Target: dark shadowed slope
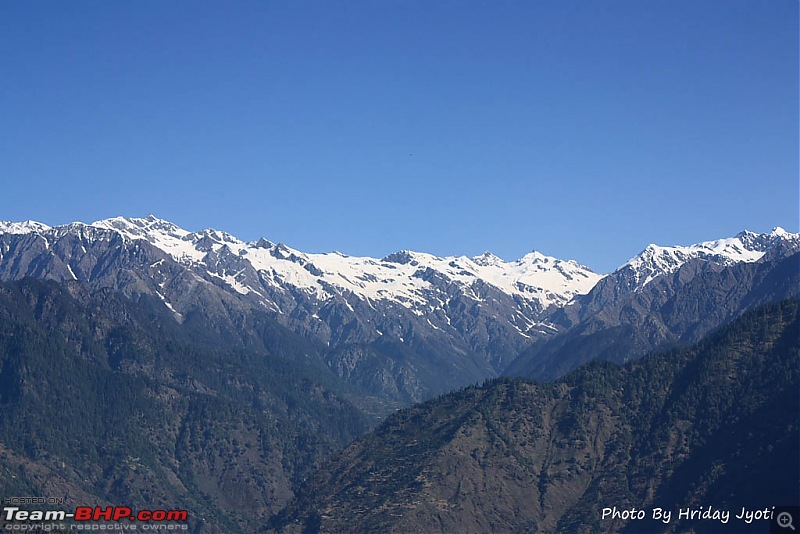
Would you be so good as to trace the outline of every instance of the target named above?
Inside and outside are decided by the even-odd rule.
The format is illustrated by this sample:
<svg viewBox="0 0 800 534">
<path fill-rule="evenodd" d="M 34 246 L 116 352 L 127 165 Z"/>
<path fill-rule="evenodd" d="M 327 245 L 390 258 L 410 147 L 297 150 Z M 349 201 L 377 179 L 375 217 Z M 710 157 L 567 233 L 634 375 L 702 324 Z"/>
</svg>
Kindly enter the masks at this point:
<svg viewBox="0 0 800 534">
<path fill-rule="evenodd" d="M 204 522 L 207 532 L 252 532 L 292 497 L 292 491 L 325 457 L 367 430 L 367 419 L 337 391 L 338 381 L 309 346 L 286 329 L 267 320 L 253 327 L 263 338 L 257 351 L 206 344 L 191 322 L 175 323 L 160 302 L 141 297 L 137 303 L 115 292 L 102 290 L 90 294 L 76 282 L 68 286 L 28 279 L 0 284 L 0 473 L 0 495 L 66 497 L 68 506 L 110 504 L 141 509 L 188 509 L 192 527 Z"/>
<path fill-rule="evenodd" d="M 282 531 L 365 532 L 514 532 L 691 531 L 762 532 L 769 528 L 763 524 L 678 521 L 677 508 L 710 506 L 732 510 L 798 503 L 800 400 L 798 302 L 794 300 L 753 310 L 693 347 L 654 355 L 620 366 L 598 360 L 551 384 L 505 379 L 493 381 L 479 388 L 469 388 L 399 412 L 324 467 L 290 505 L 271 524 Z M 675 510 L 670 524 L 600 520 L 602 507 L 660 507 Z"/>
</svg>

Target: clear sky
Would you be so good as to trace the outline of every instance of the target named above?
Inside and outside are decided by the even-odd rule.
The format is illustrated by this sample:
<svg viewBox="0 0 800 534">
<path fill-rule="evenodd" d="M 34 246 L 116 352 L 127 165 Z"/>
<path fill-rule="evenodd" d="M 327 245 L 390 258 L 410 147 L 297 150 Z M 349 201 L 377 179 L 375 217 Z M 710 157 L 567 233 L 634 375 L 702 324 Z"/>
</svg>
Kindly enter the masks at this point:
<svg viewBox="0 0 800 534">
<path fill-rule="evenodd" d="M 262 236 L 311 253 L 338 250 L 351 255 L 382 256 L 403 248 L 443 255 L 475 255 L 487 250 L 511 261 L 534 249 L 563 259 L 573 258 L 601 273 L 612 270 L 649 244 L 686 244 L 733 235 L 741 230 L 768 231 L 775 225 L 798 232 L 798 4 L 797 0 L 463 1 L 432 0 L 330 1 L 3 1 L 0 13 L 0 220 L 38 220 L 51 225 L 152 213 L 192 231 L 214 226 L 249 241 Z"/>
</svg>

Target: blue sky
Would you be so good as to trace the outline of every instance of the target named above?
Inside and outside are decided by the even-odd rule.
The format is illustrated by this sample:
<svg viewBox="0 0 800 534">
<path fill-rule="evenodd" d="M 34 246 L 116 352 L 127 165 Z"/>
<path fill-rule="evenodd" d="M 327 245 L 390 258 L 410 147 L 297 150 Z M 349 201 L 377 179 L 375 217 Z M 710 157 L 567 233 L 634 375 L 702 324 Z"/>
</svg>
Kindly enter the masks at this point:
<svg viewBox="0 0 800 534">
<path fill-rule="evenodd" d="M 553 256 L 576 259 L 599 272 L 610 271 L 649 244 L 686 244 L 733 235 L 741 230 L 768 231 L 775 225 L 798 232 L 798 4 L 795 0 L 465 1 L 320 1 L 252 2 L 148 1 L 76 2 L 5 0 L 0 11 L 0 220 L 38 220 L 52 225 L 110 217 L 155 214 L 192 231 L 212 226 L 250 241 L 262 236 L 310 252 L 340 251 L 354 255 L 382 256 L 403 248 L 443 255 L 475 255 L 488 250 L 510 261 L 534 249 Z"/>
</svg>

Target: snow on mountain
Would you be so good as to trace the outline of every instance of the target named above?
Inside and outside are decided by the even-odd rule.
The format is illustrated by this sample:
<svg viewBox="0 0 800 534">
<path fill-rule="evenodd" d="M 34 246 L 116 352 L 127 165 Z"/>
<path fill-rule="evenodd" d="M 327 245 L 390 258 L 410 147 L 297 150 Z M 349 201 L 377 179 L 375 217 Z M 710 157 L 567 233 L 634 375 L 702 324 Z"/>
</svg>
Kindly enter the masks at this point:
<svg viewBox="0 0 800 534">
<path fill-rule="evenodd" d="M 195 239 L 195 235 L 167 221 L 162 220 L 151 215 L 146 218 L 127 218 L 119 217 L 93 222 L 91 226 L 115 231 L 131 239 L 143 239 L 172 256 L 175 260 L 184 263 L 201 262 L 207 253 L 196 246 L 198 239 Z"/>
<path fill-rule="evenodd" d="M 402 251 L 382 259 L 349 256 L 341 253 L 307 254 L 289 247 L 264 240 L 257 242 L 244 242 L 228 234 L 210 229 L 191 233 L 152 215 L 145 218 L 115 218 L 94 222 L 91 226 L 115 231 L 130 239 L 144 239 L 182 263 L 214 267 L 213 262 L 232 257 L 248 264 L 259 274 L 262 281 L 281 286 L 292 286 L 322 300 L 331 299 L 335 293 L 348 292 L 368 301 L 385 299 L 394 301 L 408 308 L 427 305 L 431 282 L 425 280 L 424 272 L 431 270 L 442 275 L 450 282 L 468 290 L 479 282 L 487 283 L 508 294 L 528 301 L 542 309 L 552 304 L 563 304 L 576 295 L 588 292 L 602 276 L 571 260 L 565 261 L 533 252 L 514 262 L 506 262 L 488 252 L 475 258 L 460 257 L 440 257 L 420 252 Z M 259 289 L 244 280 L 242 266 L 238 265 L 235 271 L 213 268 L 208 272 L 223 279 L 238 292 L 245 294 Z M 473 298 L 480 300 L 479 296 L 473 292 Z"/>
<path fill-rule="evenodd" d="M 350 307 L 356 298 L 370 306 L 379 301 L 394 302 L 420 316 L 442 306 L 456 293 L 478 303 L 494 296 L 487 287 L 516 301 L 525 317 L 511 323 L 522 332 L 536 323 L 535 316 L 551 306 L 563 306 L 576 296 L 586 294 L 604 277 L 572 260 L 560 260 L 534 251 L 515 261 L 508 262 L 488 252 L 472 258 L 464 256 L 439 257 L 422 252 L 400 251 L 381 259 L 351 256 L 338 252 L 310 254 L 262 239 L 256 242 L 245 242 L 227 233 L 211 229 L 191 232 L 151 215 L 144 218 L 115 217 L 88 224 L 76 223 L 52 228 L 37 222 L 0 222 L 0 234 L 37 234 L 49 243 L 65 233 L 110 232 L 132 242 L 143 239 L 170 256 L 177 262 L 202 273 L 208 279 L 218 279 L 240 294 L 254 297 L 270 309 L 283 313 L 282 304 L 304 297 L 322 303 L 335 299 Z M 800 236 L 776 227 L 771 233 L 762 234 L 744 231 L 734 237 L 684 246 L 650 246 L 616 270 L 614 275 L 623 276 L 632 290 L 643 287 L 658 276 L 673 272 L 690 259 L 703 258 L 723 264 L 758 261 L 776 242 L 800 243 Z"/>
<path fill-rule="evenodd" d="M 760 260 L 769 248 L 781 241 L 787 242 L 800 243 L 800 234 L 793 234 L 777 226 L 770 233 L 758 234 L 745 230 L 734 237 L 704 242 L 688 246 L 660 246 L 652 244 L 620 267 L 616 272 L 632 273 L 634 287 L 642 288 L 658 276 L 674 272 L 689 260 L 701 258 L 725 265 L 741 262 L 754 262 Z"/>
<path fill-rule="evenodd" d="M 779 257 L 800 248 L 800 236 L 777 229 L 767 235 L 743 232 L 735 237 L 688 246 L 660 247 L 653 244 L 610 275 L 602 276 L 575 262 L 556 259 L 534 251 L 515 261 L 506 261 L 488 252 L 472 258 L 464 256 L 440 257 L 421 252 L 399 251 L 383 258 L 357 257 L 335 252 L 314 255 L 262 239 L 250 243 L 211 228 L 193 233 L 152 215 L 144 218 L 111 218 L 88 224 L 78 222 L 54 227 L 34 222 L 0 222 L 0 281 L 30 277 L 66 282 L 76 281 L 93 291 L 110 289 L 130 298 L 160 299 L 178 322 L 191 321 L 218 337 L 247 346 L 260 340 L 260 326 L 266 318 L 327 348 L 324 361 L 338 376 L 397 400 L 417 400 L 494 375 L 507 367 L 511 358 L 538 341 L 544 341 L 602 309 L 619 304 L 657 276 L 675 271 L 692 258 L 705 258 L 722 264 L 758 261 L 765 253 Z"/>
<path fill-rule="evenodd" d="M 23 222 L 0 221 L 0 234 L 6 233 L 7 234 L 19 234 L 40 233 L 50 229 L 50 227 L 42 223 L 28 220 Z"/>
</svg>

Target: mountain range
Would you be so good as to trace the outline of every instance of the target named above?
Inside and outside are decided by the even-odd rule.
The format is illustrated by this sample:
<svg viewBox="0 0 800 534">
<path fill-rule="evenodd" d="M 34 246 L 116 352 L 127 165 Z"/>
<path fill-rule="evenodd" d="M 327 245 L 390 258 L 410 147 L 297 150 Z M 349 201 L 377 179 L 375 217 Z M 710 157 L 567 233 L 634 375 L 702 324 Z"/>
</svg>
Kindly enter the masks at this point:
<svg viewBox="0 0 800 534">
<path fill-rule="evenodd" d="M 753 268 L 767 271 L 800 249 L 800 236 L 777 228 L 763 235 L 745 231 L 734 237 L 687 246 L 649 246 L 611 274 L 600 275 L 572 260 L 560 260 L 534 251 L 509 263 L 488 252 L 476 257 L 438 257 L 421 252 L 401 251 L 383 258 L 353 257 L 338 253 L 308 254 L 268 241 L 245 242 L 213 228 L 193 233 L 151 215 L 145 218 L 117 218 L 52 227 L 36 222 L 0 223 L 0 280 L 17 280 L 28 276 L 62 282 L 77 281 L 92 290 L 111 288 L 133 298 L 147 296 L 159 299 L 178 322 L 204 322 L 214 335 L 246 346 L 253 334 L 242 328 L 251 313 L 263 313 L 324 349 L 326 364 L 342 379 L 385 399 L 393 406 L 406 405 L 465 385 L 503 374 L 521 374 L 535 378 L 553 378 L 582 362 L 598 356 L 618 360 L 632 355 L 622 350 L 594 350 L 577 358 L 560 355 L 558 347 L 568 343 L 563 333 L 609 333 L 632 322 L 631 316 L 647 317 L 652 330 L 635 343 L 635 355 L 676 342 L 692 342 L 750 306 L 791 295 L 797 284 L 791 279 L 775 295 L 759 298 L 750 294 L 763 275 L 739 274 Z M 695 281 L 697 286 L 716 288 L 696 298 L 694 314 L 703 318 L 702 324 L 675 335 L 673 325 L 657 319 L 698 276 L 745 277 L 748 290 L 736 285 L 742 302 L 717 290 L 717 282 Z M 615 346 L 608 340 L 596 346 Z"/>
<path fill-rule="evenodd" d="M 610 274 L 596 274 L 583 265 L 533 252 L 510 263 L 488 253 L 472 258 L 399 251 L 382 259 L 305 253 L 266 240 L 244 242 L 219 230 L 188 231 L 150 215 L 52 227 L 36 222 L 0 222 L 0 473 L 0 494 L 66 496 L 68 503 L 188 509 L 193 532 L 387 530 L 485 531 L 557 530 L 562 532 L 636 529 L 635 523 L 598 523 L 594 509 L 601 504 L 732 502 L 727 487 L 742 499 L 778 499 L 758 470 L 776 471 L 776 458 L 795 455 L 798 409 L 789 396 L 796 386 L 797 298 L 800 294 L 800 235 L 778 229 L 686 246 L 650 246 Z M 692 523 L 675 523 L 661 530 L 694 531 Z M 756 482 L 747 489 L 737 470 Z M 790 479 L 798 471 L 793 463 L 785 470 Z"/>
</svg>

